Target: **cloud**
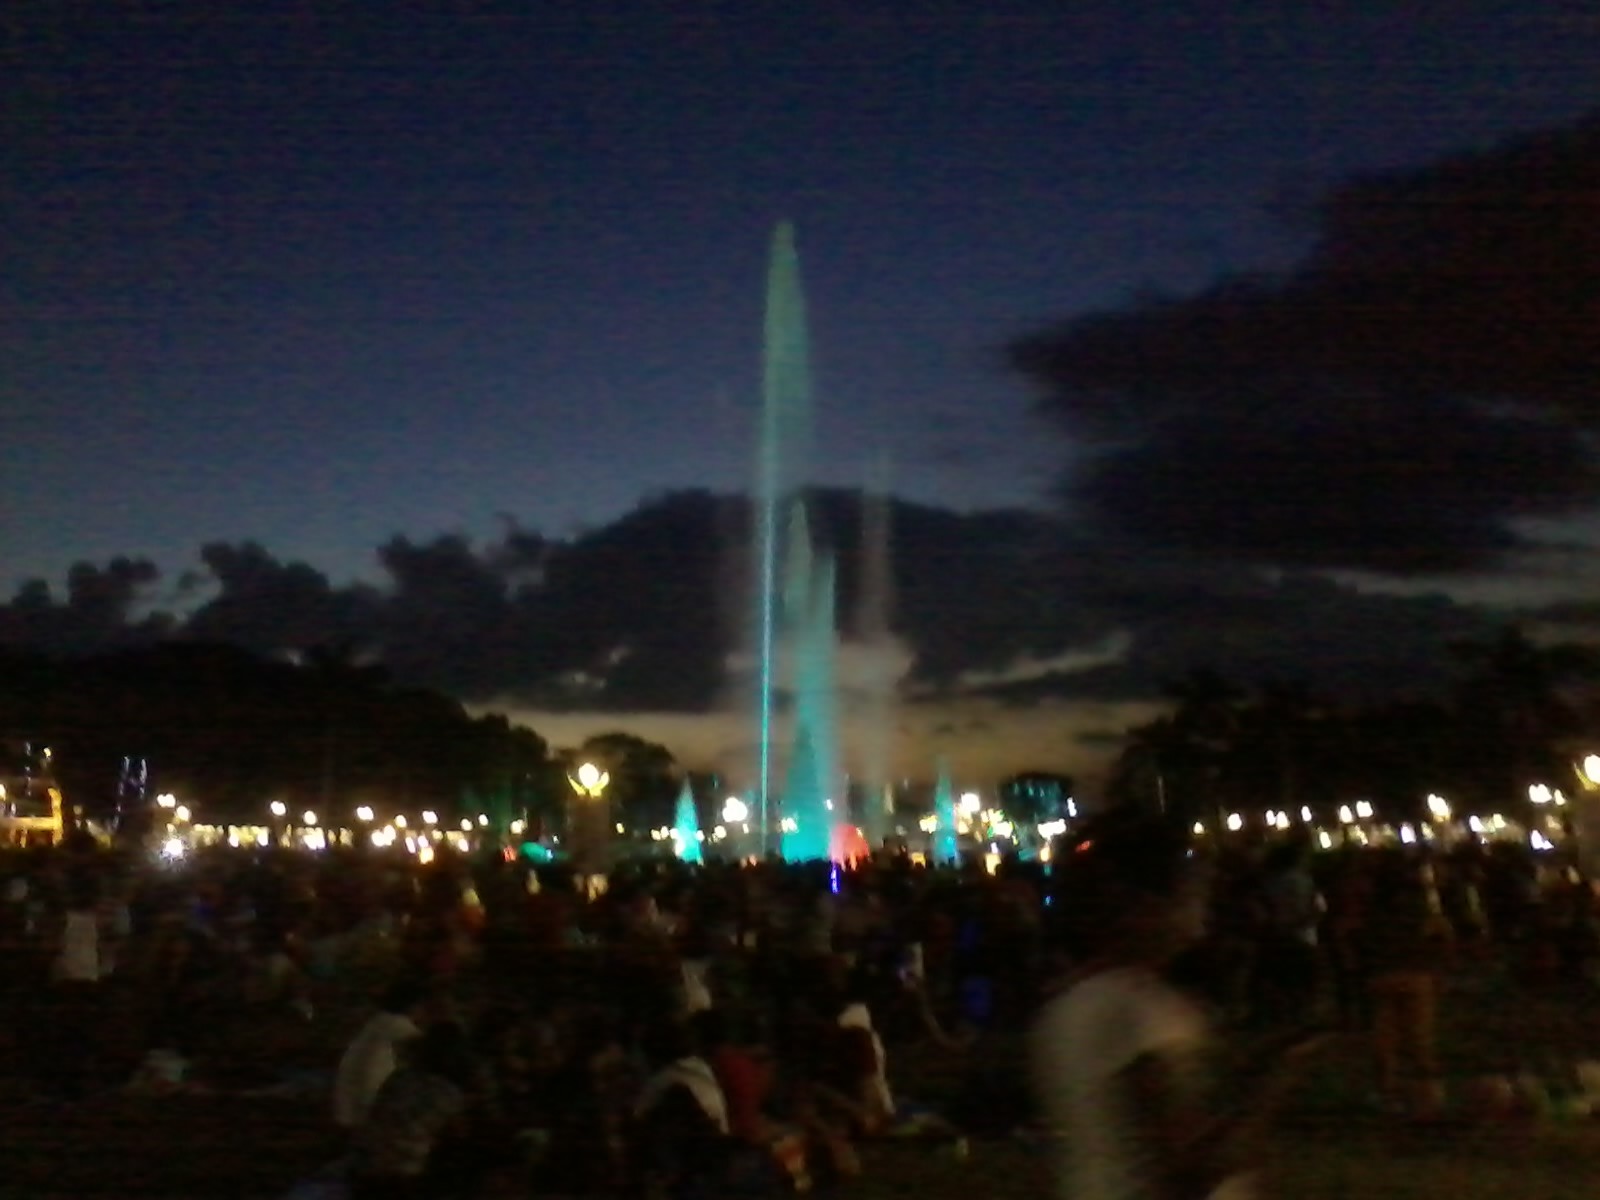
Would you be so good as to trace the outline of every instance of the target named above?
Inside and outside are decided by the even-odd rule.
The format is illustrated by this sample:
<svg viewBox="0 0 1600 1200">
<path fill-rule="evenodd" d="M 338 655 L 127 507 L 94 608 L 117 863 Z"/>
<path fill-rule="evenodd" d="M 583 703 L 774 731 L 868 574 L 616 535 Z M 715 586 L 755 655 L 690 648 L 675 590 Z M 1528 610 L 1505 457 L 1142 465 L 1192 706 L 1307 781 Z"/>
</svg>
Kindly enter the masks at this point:
<svg viewBox="0 0 1600 1200">
<path fill-rule="evenodd" d="M 1284 278 L 1233 280 L 1193 296 L 1084 317 L 1024 338 L 1009 348 L 1012 363 L 1041 387 L 1043 408 L 1092 453 L 1079 457 L 1064 490 L 1098 527 L 1143 543 L 1247 562 L 1407 573 L 1469 570 L 1495 564 L 1529 542 L 1522 520 L 1579 513 L 1600 501 L 1592 435 L 1600 428 L 1600 303 L 1592 283 L 1600 273 L 1600 229 L 1592 215 L 1600 188 L 1600 119 L 1582 125 L 1414 170 L 1355 179 L 1327 194 L 1316 211 L 1316 241 L 1300 266 Z"/>
<path fill-rule="evenodd" d="M 0 644 L 26 647 L 43 653 L 76 654 L 121 647 L 161 636 L 169 631 L 173 621 L 163 614 L 144 614 L 144 603 L 161 577 L 157 568 L 147 560 L 118 556 L 102 567 L 80 561 L 69 570 L 65 600 L 59 602 L 46 582 L 36 579 L 23 584 L 10 604 L 0 607 Z"/>
<path fill-rule="evenodd" d="M 1353 694 L 1426 688 L 1444 679 L 1448 642 L 1486 629 L 1485 616 L 1438 594 L 1381 593 L 1311 575 L 1240 569 L 1188 554 L 1137 551 L 1044 514 L 1021 512 L 958 512 L 898 502 L 890 506 L 890 626 L 876 631 L 864 606 L 863 501 L 857 493 L 825 492 L 815 496 L 813 529 L 839 555 L 838 715 L 855 762 L 894 763 L 907 772 L 936 753 L 974 765 L 1004 766 L 1004 759 L 1085 772 L 1109 744 L 1087 736 L 1145 712 L 1166 682 L 1206 665 L 1251 682 L 1306 676 L 1324 690 Z M 742 499 L 691 492 L 655 497 L 612 524 L 572 538 L 551 541 L 509 525 L 500 538 L 480 544 L 463 537 L 393 538 L 377 554 L 385 576 L 369 584 L 338 588 L 307 564 L 281 561 L 256 544 L 210 543 L 200 551 L 204 577 L 185 594 L 205 597 L 188 615 L 132 620 L 157 582 L 153 568 L 127 560 L 75 568 L 65 600 L 36 584 L 0 608 L 0 642 L 80 651 L 166 636 L 233 643 L 267 655 L 329 647 L 380 662 L 402 683 L 438 688 L 476 706 L 520 712 L 556 745 L 620 727 L 659 737 L 691 763 L 740 766 L 750 756 L 753 720 L 746 507 Z"/>
</svg>

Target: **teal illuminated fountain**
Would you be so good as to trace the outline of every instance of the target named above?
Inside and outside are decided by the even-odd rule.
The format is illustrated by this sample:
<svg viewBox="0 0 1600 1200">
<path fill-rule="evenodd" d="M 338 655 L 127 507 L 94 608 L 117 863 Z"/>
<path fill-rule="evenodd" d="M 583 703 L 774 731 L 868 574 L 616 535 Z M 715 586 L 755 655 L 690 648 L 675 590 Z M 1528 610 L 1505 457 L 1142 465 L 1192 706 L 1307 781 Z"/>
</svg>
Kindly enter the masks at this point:
<svg viewBox="0 0 1600 1200">
<path fill-rule="evenodd" d="M 842 804 L 835 723 L 835 572 L 832 557 L 817 554 L 811 540 L 804 496 L 812 435 L 812 404 L 806 317 L 793 229 L 785 222 L 775 230 L 768 270 L 763 365 L 763 401 L 754 510 L 757 551 L 756 616 L 759 669 L 757 806 L 764 850 L 776 819 L 781 817 L 781 854 L 789 862 L 828 858 L 835 821 L 834 797 Z M 777 726 L 786 698 L 793 713 L 793 738 L 781 795 L 774 795 Z"/>
<path fill-rule="evenodd" d="M 683 862 L 698 864 L 704 861 L 696 803 L 690 781 L 686 778 L 677 799 L 673 835 L 676 855 Z"/>
<path fill-rule="evenodd" d="M 940 759 L 934 798 L 934 807 L 937 826 L 933 841 L 933 857 L 939 864 L 959 861 L 959 845 L 953 786 L 947 762 Z"/>
</svg>

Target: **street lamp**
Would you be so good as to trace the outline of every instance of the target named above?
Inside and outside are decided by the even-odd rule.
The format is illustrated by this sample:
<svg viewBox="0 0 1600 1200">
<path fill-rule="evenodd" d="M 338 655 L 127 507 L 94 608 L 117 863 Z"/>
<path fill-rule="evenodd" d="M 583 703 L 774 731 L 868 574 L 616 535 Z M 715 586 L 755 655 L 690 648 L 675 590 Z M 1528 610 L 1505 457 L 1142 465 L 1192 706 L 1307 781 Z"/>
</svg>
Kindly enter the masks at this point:
<svg viewBox="0 0 1600 1200">
<path fill-rule="evenodd" d="M 286 816 L 287 812 L 287 808 L 284 802 L 275 800 L 269 805 L 269 810 L 272 816 L 280 819 Z"/>
<path fill-rule="evenodd" d="M 425 810 L 422 814 L 423 823 L 429 826 L 437 825 L 438 817 L 437 813 L 431 810 Z"/>
<path fill-rule="evenodd" d="M 370 806 L 362 805 L 356 809 L 355 815 L 358 821 L 365 823 L 371 823 L 374 819 L 374 811 Z"/>
<path fill-rule="evenodd" d="M 1600 754 L 1590 754 L 1584 758 L 1581 768 L 1581 772 L 1584 779 L 1589 785 L 1600 787 Z"/>
<path fill-rule="evenodd" d="M 317 814 L 311 810 L 306 810 L 302 815 L 304 824 L 309 827 L 315 827 L 318 822 Z"/>
<path fill-rule="evenodd" d="M 576 793 L 591 798 L 599 798 L 609 783 L 609 774 L 590 762 L 585 762 L 577 768 L 576 774 L 568 776 L 569 782 Z"/>
</svg>

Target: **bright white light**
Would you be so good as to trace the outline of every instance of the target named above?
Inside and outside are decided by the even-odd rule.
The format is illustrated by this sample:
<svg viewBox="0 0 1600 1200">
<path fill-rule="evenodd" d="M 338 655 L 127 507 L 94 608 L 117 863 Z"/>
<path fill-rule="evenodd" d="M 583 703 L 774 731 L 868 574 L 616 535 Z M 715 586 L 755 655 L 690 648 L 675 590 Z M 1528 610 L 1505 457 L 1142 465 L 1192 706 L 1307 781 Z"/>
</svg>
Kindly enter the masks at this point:
<svg viewBox="0 0 1600 1200">
<path fill-rule="evenodd" d="M 1192 827 L 1192 831 L 1195 836 L 1203 836 L 1205 833 L 1205 827 L 1203 823 L 1196 821 Z"/>
<path fill-rule="evenodd" d="M 1280 831 L 1288 830 L 1290 824 L 1290 819 L 1287 811 L 1279 811 L 1276 816 L 1275 828 Z"/>
<path fill-rule="evenodd" d="M 469 818 L 463 818 L 460 822 L 460 829 L 464 832 L 470 832 L 474 826 Z"/>
<path fill-rule="evenodd" d="M 825 809 L 832 812 L 834 808 L 834 803 L 832 799 L 825 799 Z"/>
<path fill-rule="evenodd" d="M 418 849 L 417 856 L 419 863 L 425 865 L 432 862 L 435 856 L 431 845 L 424 843 Z"/>
<path fill-rule="evenodd" d="M 930 814 L 919 819 L 919 827 L 923 832 L 931 834 L 937 831 L 938 827 L 938 816 Z"/>
<path fill-rule="evenodd" d="M 356 809 L 355 815 L 359 821 L 366 822 L 370 822 L 374 820 L 374 811 L 370 806 L 362 805 Z"/>
<path fill-rule="evenodd" d="M 1318 835 L 1319 846 L 1324 850 L 1331 849 L 1333 844 L 1332 838 L 1327 830 L 1321 830 Z"/>
<path fill-rule="evenodd" d="M 1530 801 L 1536 805 L 1544 805 L 1550 803 L 1553 798 L 1551 788 L 1543 784 L 1534 784 L 1529 787 L 1528 794 Z"/>
<path fill-rule="evenodd" d="M 1403 824 L 1399 830 L 1399 836 L 1402 843 L 1407 845 L 1414 844 L 1416 840 L 1416 834 L 1413 828 L 1410 824 Z"/>
<path fill-rule="evenodd" d="M 1069 798 L 1067 801 L 1067 809 L 1069 818 L 1075 819 L 1078 815 L 1078 809 L 1074 799 Z"/>
<path fill-rule="evenodd" d="M 593 791 L 601 785 L 601 779 L 604 773 L 592 762 L 585 762 L 578 767 L 577 776 L 578 782 L 587 790 Z"/>
<path fill-rule="evenodd" d="M 509 830 L 511 834 L 516 835 L 522 834 L 525 828 L 525 821 L 518 819 L 511 822 Z"/>
<path fill-rule="evenodd" d="M 976 792 L 966 792 L 959 797 L 958 810 L 962 813 L 970 816 L 979 812 L 981 805 L 981 798 Z"/>
<path fill-rule="evenodd" d="M 796 832 L 798 828 L 797 819 L 790 817 L 781 818 L 780 825 L 780 829 L 784 832 Z"/>
<path fill-rule="evenodd" d="M 422 814 L 422 818 L 424 823 L 429 826 L 436 825 L 438 821 L 438 817 L 437 813 L 431 810 L 425 810 Z"/>
<path fill-rule="evenodd" d="M 1307 806 L 1302 806 L 1300 813 L 1301 820 L 1305 823 L 1310 823 L 1313 818 L 1312 810 Z"/>
<path fill-rule="evenodd" d="M 287 808 L 284 802 L 280 801 L 272 801 L 268 809 L 274 817 L 283 818 L 287 812 Z"/>
<path fill-rule="evenodd" d="M 179 822 L 186 822 L 190 820 L 192 815 L 190 810 L 187 806 L 179 805 L 176 809 L 174 815 Z"/>
<path fill-rule="evenodd" d="M 1553 848 L 1553 844 L 1541 833 L 1535 830 L 1530 833 L 1530 844 L 1533 849 L 1537 851 L 1547 851 Z"/>
<path fill-rule="evenodd" d="M 1067 827 L 1067 822 L 1063 819 L 1058 819 L 1053 821 L 1040 823 L 1037 827 L 1037 832 L 1040 837 L 1048 839 L 1065 834 Z"/>
<path fill-rule="evenodd" d="M 1356 816 L 1363 820 L 1370 820 L 1373 816 L 1373 805 L 1368 801 L 1362 800 L 1357 802 L 1356 807 Z"/>
<path fill-rule="evenodd" d="M 1484 825 L 1481 819 L 1475 815 L 1471 815 L 1468 820 L 1469 829 L 1476 834 L 1482 834 L 1484 831 Z"/>
<path fill-rule="evenodd" d="M 303 814 L 303 822 L 307 827 L 312 827 L 316 826 L 318 821 L 317 814 L 311 810 L 306 810 Z"/>
<path fill-rule="evenodd" d="M 392 831 L 384 830 L 373 830 L 370 835 L 371 844 L 376 847 L 384 847 L 392 837 Z"/>
<path fill-rule="evenodd" d="M 749 812 L 747 804 L 736 796 L 729 796 L 725 802 L 722 811 L 724 821 L 731 824 L 745 822 L 748 818 Z"/>
<path fill-rule="evenodd" d="M 696 830 L 695 839 L 698 842 L 703 842 L 705 839 L 705 832 Z"/>
<path fill-rule="evenodd" d="M 1600 754 L 1590 754 L 1583 759 L 1582 769 L 1583 775 L 1589 783 L 1600 786 Z"/>
<path fill-rule="evenodd" d="M 265 829 L 259 829 L 256 833 L 255 838 L 258 846 L 263 847 L 269 845 L 269 832 Z"/>
<path fill-rule="evenodd" d="M 1241 830 L 1243 826 L 1243 819 L 1240 813 L 1229 813 L 1226 819 L 1226 824 L 1229 831 L 1233 832 L 1237 832 Z"/>
<path fill-rule="evenodd" d="M 1445 821 L 1449 820 L 1451 813 L 1450 805 L 1442 796 L 1435 794 L 1429 794 L 1426 801 L 1429 812 L 1438 819 Z"/>
<path fill-rule="evenodd" d="M 403 814 L 395 816 L 393 823 L 396 828 L 402 830 L 407 829 L 407 818 Z"/>
<path fill-rule="evenodd" d="M 1267 810 L 1264 814 L 1264 824 L 1269 827 L 1275 827 L 1277 823 L 1277 813 L 1273 810 Z"/>
<path fill-rule="evenodd" d="M 1355 818 L 1354 814 L 1349 805 L 1341 805 L 1338 810 L 1338 818 L 1341 823 L 1346 824 L 1350 824 L 1354 822 Z"/>
<path fill-rule="evenodd" d="M 1556 806 L 1560 807 L 1566 805 L 1566 798 L 1561 790 L 1557 789 L 1553 791 L 1553 800 Z"/>
<path fill-rule="evenodd" d="M 177 803 L 175 796 L 170 793 L 164 793 L 157 796 L 157 803 L 159 807 L 169 809 L 174 808 Z"/>
<path fill-rule="evenodd" d="M 721 825 L 714 826 L 713 835 L 714 840 L 721 840 L 725 839 L 727 835 L 727 831 L 725 827 Z"/>
<path fill-rule="evenodd" d="M 187 848 L 181 839 L 174 837 L 167 840 L 162 847 L 162 853 L 164 857 L 175 860 L 184 857 Z"/>
</svg>

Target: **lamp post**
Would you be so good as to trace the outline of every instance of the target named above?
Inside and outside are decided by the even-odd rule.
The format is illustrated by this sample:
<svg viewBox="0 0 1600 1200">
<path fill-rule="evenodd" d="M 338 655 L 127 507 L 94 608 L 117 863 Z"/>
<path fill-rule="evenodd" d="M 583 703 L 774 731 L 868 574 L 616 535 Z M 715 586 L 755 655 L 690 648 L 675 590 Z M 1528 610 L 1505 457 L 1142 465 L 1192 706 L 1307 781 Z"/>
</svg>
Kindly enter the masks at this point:
<svg viewBox="0 0 1600 1200">
<path fill-rule="evenodd" d="M 1573 837 L 1576 842 L 1575 850 L 1580 869 L 1586 877 L 1592 880 L 1600 873 L 1600 837 L 1595 836 L 1600 830 L 1600 754 L 1590 753 L 1574 766 L 1581 790 L 1581 798 L 1569 818 Z"/>
<path fill-rule="evenodd" d="M 603 842 L 609 833 L 610 824 L 608 811 L 602 808 L 600 802 L 610 781 L 609 774 L 591 762 L 586 761 L 567 777 L 575 798 L 595 802 L 581 806 L 575 813 L 569 805 L 567 825 L 572 856 L 584 874 L 594 874 L 590 869 L 603 855 Z M 604 829 L 607 833 L 591 838 L 591 831 Z"/>
</svg>

